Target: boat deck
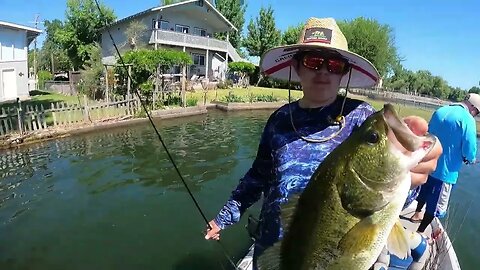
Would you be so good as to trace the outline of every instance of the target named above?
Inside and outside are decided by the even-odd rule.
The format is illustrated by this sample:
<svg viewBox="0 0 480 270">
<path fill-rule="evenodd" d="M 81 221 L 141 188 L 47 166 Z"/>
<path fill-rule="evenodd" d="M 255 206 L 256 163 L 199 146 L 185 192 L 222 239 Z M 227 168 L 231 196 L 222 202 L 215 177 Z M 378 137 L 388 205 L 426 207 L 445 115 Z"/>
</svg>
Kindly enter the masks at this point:
<svg viewBox="0 0 480 270">
<path fill-rule="evenodd" d="M 421 264 L 410 265 L 409 270 L 419 270 L 423 269 L 434 270 L 461 270 L 457 257 L 450 240 L 447 234 L 439 220 L 435 218 L 431 225 L 426 229 L 425 234 L 431 236 L 433 231 L 441 230 L 440 236 L 435 240 L 430 250 L 430 256 Z M 409 219 L 414 213 L 416 206 L 416 200 L 410 206 L 403 211 L 400 216 L 400 221 L 405 228 L 410 231 L 416 231 L 420 223 L 412 223 Z M 252 245 L 243 259 L 238 262 L 237 267 L 238 270 L 253 270 L 253 245 Z"/>
</svg>

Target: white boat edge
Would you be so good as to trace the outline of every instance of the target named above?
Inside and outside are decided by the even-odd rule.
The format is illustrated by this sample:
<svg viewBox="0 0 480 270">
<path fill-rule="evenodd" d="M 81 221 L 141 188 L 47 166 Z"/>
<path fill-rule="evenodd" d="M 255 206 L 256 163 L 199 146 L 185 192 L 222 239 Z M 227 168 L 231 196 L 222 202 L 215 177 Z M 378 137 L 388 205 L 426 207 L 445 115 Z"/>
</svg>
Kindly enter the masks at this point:
<svg viewBox="0 0 480 270">
<path fill-rule="evenodd" d="M 430 235 L 432 230 L 440 229 L 442 232 L 440 236 L 444 241 L 447 251 L 446 255 L 447 255 L 435 269 L 442 270 L 461 270 L 460 264 L 452 243 L 446 231 L 438 218 L 435 218 L 427 230 Z M 247 253 L 237 264 L 237 270 L 253 270 L 253 253 L 254 245 L 251 245 Z M 402 211 L 401 215 L 408 218 L 412 215 L 416 208 L 417 204 L 415 200 L 411 205 Z M 419 224 L 412 223 L 405 219 L 401 219 L 402 224 L 407 228 L 416 230 Z"/>
</svg>

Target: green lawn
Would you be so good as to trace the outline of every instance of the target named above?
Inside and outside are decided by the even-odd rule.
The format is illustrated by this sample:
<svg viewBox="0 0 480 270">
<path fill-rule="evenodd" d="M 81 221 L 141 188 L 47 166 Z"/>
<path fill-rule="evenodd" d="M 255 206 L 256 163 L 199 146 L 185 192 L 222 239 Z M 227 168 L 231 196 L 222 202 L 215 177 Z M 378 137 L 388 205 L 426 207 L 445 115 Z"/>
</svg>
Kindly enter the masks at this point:
<svg viewBox="0 0 480 270">
<path fill-rule="evenodd" d="M 44 104 L 54 102 L 64 102 L 70 104 L 80 103 L 79 102 L 79 97 L 77 96 L 68 96 L 56 93 L 36 90 L 36 91 L 29 92 L 32 98 L 30 102 L 35 103 L 40 103 Z"/>
<path fill-rule="evenodd" d="M 21 101 L 22 106 L 26 107 L 27 106 L 31 106 L 34 108 L 36 105 L 39 109 L 43 104 L 44 109 L 49 109 L 52 102 L 63 102 L 68 104 L 72 104 L 79 103 L 78 96 L 67 96 L 55 93 L 35 90 L 30 92 L 31 99 L 23 101 Z M 16 107 L 18 105 L 14 100 L 10 102 L 0 103 L 0 108 Z"/>
<path fill-rule="evenodd" d="M 231 93 L 237 96 L 241 96 L 245 100 L 249 100 L 249 96 L 252 95 L 258 96 L 261 95 L 272 95 L 277 98 L 281 101 L 288 101 L 288 90 L 282 89 L 269 88 L 257 87 L 249 87 L 248 89 L 242 88 L 227 89 L 223 89 L 211 90 L 206 93 L 206 99 L 207 103 L 215 100 L 220 101 Z M 187 92 L 187 98 L 195 98 L 198 100 L 199 104 L 203 104 L 205 94 L 202 90 L 197 92 Z M 292 99 L 294 100 L 299 99 L 303 95 L 301 91 L 291 91 Z"/>
<path fill-rule="evenodd" d="M 404 117 L 407 116 L 416 115 L 421 117 L 428 121 L 430 120 L 432 113 L 433 115 L 433 110 L 431 110 L 420 108 L 414 106 L 406 105 L 402 104 L 392 103 L 395 107 L 400 116 Z M 379 110 L 384 106 L 385 102 L 377 100 L 374 100 L 364 96 L 355 95 L 351 95 L 352 98 L 355 98 L 363 100 L 367 102 L 372 105 L 375 109 Z"/>
<path fill-rule="evenodd" d="M 288 90 L 284 89 L 280 89 L 256 87 L 249 87 L 248 89 L 242 88 L 209 90 L 206 94 L 202 91 L 194 92 L 187 92 L 187 99 L 192 98 L 197 99 L 199 104 L 203 104 L 205 96 L 207 103 L 217 100 L 218 101 L 225 100 L 225 97 L 231 93 L 242 98 L 247 103 L 251 95 L 257 96 L 261 95 L 266 96 L 274 96 L 277 100 L 285 102 L 288 101 Z M 43 105 L 44 109 L 49 109 L 52 102 L 63 102 L 69 104 L 80 104 L 79 97 L 75 96 L 65 96 L 60 94 L 40 91 L 31 92 L 31 100 L 22 102 L 23 105 L 39 106 Z M 393 103 L 400 115 L 403 117 L 411 115 L 417 115 L 429 121 L 434 110 L 415 107 L 413 106 Z M 350 94 L 350 97 L 364 100 L 369 103 L 378 110 L 382 108 L 384 103 L 383 101 L 375 100 L 370 99 L 364 96 Z M 298 99 L 302 97 L 302 91 L 291 90 L 292 100 Z M 0 108 L 15 106 L 15 103 L 7 103 L 5 104 L 0 104 Z M 51 122 L 51 115 L 47 115 L 47 122 Z M 480 134 L 480 125 L 477 125 L 477 130 Z M 89 100 L 90 105 L 94 103 L 93 101 Z"/>
<path fill-rule="evenodd" d="M 288 90 L 284 89 L 267 88 L 259 87 L 251 87 L 247 89 L 243 88 L 225 89 L 211 90 L 205 93 L 203 91 L 193 92 L 187 92 L 187 98 L 195 98 L 198 100 L 198 104 L 203 104 L 204 98 L 206 93 L 206 102 L 211 102 L 215 100 L 222 100 L 231 93 L 242 98 L 247 102 L 250 95 L 271 95 L 275 97 L 280 101 L 288 102 Z M 50 108 L 50 102 L 63 102 L 69 104 L 79 104 L 79 97 L 75 96 L 65 96 L 60 94 L 48 92 L 35 91 L 32 95 L 32 99 L 29 101 L 22 102 L 23 105 L 38 105 L 43 104 L 45 109 Z M 406 106 L 402 104 L 394 104 L 401 116 L 413 115 L 417 115 L 429 120 L 433 111 L 418 108 L 411 106 Z M 370 99 L 364 96 L 350 95 L 352 97 L 364 100 L 372 105 L 378 110 L 382 108 L 384 102 Z M 291 90 L 292 101 L 298 99 L 303 95 L 301 91 Z M 91 105 L 94 102 L 89 100 Z"/>
<path fill-rule="evenodd" d="M 207 93 L 206 99 L 208 103 L 215 100 L 221 100 L 231 93 L 237 96 L 241 96 L 244 100 L 248 100 L 248 96 L 252 94 L 255 95 L 273 95 L 281 101 L 288 101 L 288 90 L 257 87 L 251 87 L 248 89 L 240 88 L 211 90 Z M 400 104 L 394 104 L 396 108 L 401 116 L 417 115 L 429 120 L 433 112 L 432 110 L 421 109 L 416 107 Z M 364 100 L 372 105 L 378 110 L 382 108 L 384 103 L 383 101 L 373 100 L 364 96 L 354 95 L 349 95 L 351 97 Z M 192 97 L 198 100 L 199 104 L 203 104 L 204 97 L 205 93 L 202 91 L 197 92 L 187 92 L 187 99 Z M 292 99 L 295 100 L 303 96 L 301 91 L 291 91 Z"/>
</svg>

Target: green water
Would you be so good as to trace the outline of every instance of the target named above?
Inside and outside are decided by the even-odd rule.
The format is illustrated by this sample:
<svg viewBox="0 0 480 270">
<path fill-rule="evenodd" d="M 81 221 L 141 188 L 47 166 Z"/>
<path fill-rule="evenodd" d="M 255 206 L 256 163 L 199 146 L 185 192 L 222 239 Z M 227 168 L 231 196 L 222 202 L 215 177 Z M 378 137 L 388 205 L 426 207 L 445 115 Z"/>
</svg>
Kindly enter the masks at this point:
<svg viewBox="0 0 480 270">
<path fill-rule="evenodd" d="M 204 222 L 175 172 L 151 127 L 145 123 L 45 143 L 0 153 L 0 269 L 230 269 L 218 243 L 203 240 Z M 228 113 L 214 112 L 204 115 L 159 122 L 158 126 L 179 168 L 209 220 L 219 210 L 240 178 L 250 166 L 255 155 L 259 137 L 270 111 Z M 471 247 L 480 247 L 480 238 L 476 232 L 480 217 L 476 209 L 480 208 L 479 201 L 473 201 L 480 188 L 478 177 L 480 170 L 478 166 L 464 169 L 460 183 L 453 194 L 452 202 L 458 209 L 453 228 L 463 224 L 456 238 L 455 244 L 463 269 L 474 269 L 480 262 Z M 223 244 L 234 261 L 239 260 L 251 242 L 244 228 L 245 219 L 239 224 L 222 233 Z M 470 213 L 462 224 L 463 211 L 473 200 Z"/>
</svg>

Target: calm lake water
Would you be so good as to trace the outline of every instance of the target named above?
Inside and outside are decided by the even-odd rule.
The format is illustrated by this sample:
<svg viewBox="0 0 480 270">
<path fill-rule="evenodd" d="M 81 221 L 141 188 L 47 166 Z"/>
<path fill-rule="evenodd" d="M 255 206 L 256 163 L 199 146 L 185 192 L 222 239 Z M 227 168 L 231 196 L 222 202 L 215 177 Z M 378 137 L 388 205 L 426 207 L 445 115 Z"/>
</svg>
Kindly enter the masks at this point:
<svg viewBox="0 0 480 270">
<path fill-rule="evenodd" d="M 203 240 L 204 222 L 175 172 L 153 130 L 148 124 L 140 124 L 48 142 L 0 153 L 0 269 L 230 269 L 218 243 Z M 209 219 L 217 213 L 242 175 L 247 171 L 256 153 L 259 137 L 270 111 L 225 113 L 213 111 L 206 115 L 163 121 L 157 125 L 189 186 Z M 474 269 L 480 262 L 473 249 L 480 247 L 480 236 L 475 230 L 480 222 L 478 193 L 480 189 L 480 165 L 464 168 L 452 198 L 451 228 L 455 238 L 454 244 L 463 269 Z M 240 259 L 251 242 L 244 227 L 246 218 L 241 223 L 223 232 L 222 243 L 235 262 Z M 244 216 L 259 211 L 257 206 Z M 469 205 L 471 210 L 465 215 Z"/>
</svg>

